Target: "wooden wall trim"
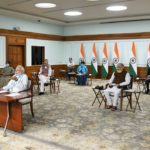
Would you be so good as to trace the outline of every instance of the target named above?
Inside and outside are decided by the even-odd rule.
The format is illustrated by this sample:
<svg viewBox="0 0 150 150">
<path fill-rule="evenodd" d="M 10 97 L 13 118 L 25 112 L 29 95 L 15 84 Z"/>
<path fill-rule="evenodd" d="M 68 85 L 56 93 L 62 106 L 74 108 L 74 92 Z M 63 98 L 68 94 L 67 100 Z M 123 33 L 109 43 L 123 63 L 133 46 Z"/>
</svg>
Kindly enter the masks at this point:
<svg viewBox="0 0 150 150">
<path fill-rule="evenodd" d="M 65 36 L 65 41 L 82 41 L 97 40 L 109 40 L 124 39 L 141 39 L 150 38 L 150 32 L 143 32 L 139 33 L 128 33 L 112 34 L 105 34 L 89 35 L 79 35 L 69 36 Z"/>
<path fill-rule="evenodd" d="M 52 65 L 52 69 L 53 68 L 55 72 L 54 71 L 55 77 L 62 77 L 61 73 L 60 75 L 60 70 L 67 70 L 67 66 L 66 64 L 62 64 L 60 65 Z M 39 72 L 40 65 L 35 65 L 31 66 L 26 66 L 25 69 L 28 76 L 31 77 L 31 72 Z M 137 68 L 138 74 L 138 76 L 141 77 L 145 77 L 147 76 L 147 72 L 146 67 L 139 67 Z M 98 66 L 98 72 L 99 72 L 97 76 L 94 78 L 96 78 L 100 79 L 102 74 L 101 69 L 102 71 L 101 67 L 103 66 Z M 112 66 L 109 66 L 109 73 L 107 79 L 109 79 L 111 77 L 112 73 Z M 88 73 L 91 73 L 91 66 L 89 65 L 87 65 L 88 69 Z M 124 67 L 126 68 L 127 71 L 128 69 L 128 67 Z"/>
<path fill-rule="evenodd" d="M 60 41 L 64 41 L 64 36 L 56 35 L 51 35 L 38 33 L 30 32 L 20 31 L 12 30 L 0 29 L 0 35 L 7 36 L 11 36 L 9 35 L 14 36 L 18 36 L 27 38 L 40 39 L 45 40 Z"/>
<path fill-rule="evenodd" d="M 81 41 L 98 40 L 109 40 L 126 39 L 143 39 L 150 38 L 150 32 L 131 33 L 126 33 L 110 34 L 105 34 L 89 35 L 81 35 L 67 36 L 55 35 L 51 35 L 39 33 L 30 32 L 20 31 L 12 30 L 0 29 L 0 35 L 7 36 L 18 36 L 27 38 L 40 39 L 44 40 L 61 41 Z"/>
</svg>

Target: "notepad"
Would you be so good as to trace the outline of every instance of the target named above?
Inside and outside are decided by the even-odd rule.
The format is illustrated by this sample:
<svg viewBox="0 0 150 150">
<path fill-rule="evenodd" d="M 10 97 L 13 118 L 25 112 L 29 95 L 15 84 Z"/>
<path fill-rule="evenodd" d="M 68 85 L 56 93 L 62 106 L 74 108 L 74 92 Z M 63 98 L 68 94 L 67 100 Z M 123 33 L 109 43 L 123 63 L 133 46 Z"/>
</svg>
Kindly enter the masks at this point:
<svg viewBox="0 0 150 150">
<path fill-rule="evenodd" d="M 2 90 L 1 89 L 0 94 L 3 93 L 7 93 L 9 91 L 4 90 Z"/>
<path fill-rule="evenodd" d="M 22 94 L 18 93 L 13 93 L 6 95 L 7 96 L 20 96 Z"/>
</svg>

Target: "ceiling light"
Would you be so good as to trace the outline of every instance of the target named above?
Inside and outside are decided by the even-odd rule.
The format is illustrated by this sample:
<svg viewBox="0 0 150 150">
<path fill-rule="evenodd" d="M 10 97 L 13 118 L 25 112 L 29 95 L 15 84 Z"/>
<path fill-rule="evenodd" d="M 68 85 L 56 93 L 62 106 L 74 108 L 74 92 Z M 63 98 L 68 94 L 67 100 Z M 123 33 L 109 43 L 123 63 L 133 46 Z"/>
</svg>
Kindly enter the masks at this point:
<svg viewBox="0 0 150 150">
<path fill-rule="evenodd" d="M 77 16 L 82 15 L 82 12 L 76 11 L 68 11 L 64 13 L 64 15 L 69 16 Z"/>
<path fill-rule="evenodd" d="M 56 4 L 50 3 L 39 3 L 35 4 L 35 7 L 42 8 L 51 8 L 56 7 Z"/>
<path fill-rule="evenodd" d="M 122 11 L 127 9 L 127 6 L 121 6 L 117 5 L 119 6 L 110 6 L 106 8 L 106 10 L 111 11 Z"/>
</svg>

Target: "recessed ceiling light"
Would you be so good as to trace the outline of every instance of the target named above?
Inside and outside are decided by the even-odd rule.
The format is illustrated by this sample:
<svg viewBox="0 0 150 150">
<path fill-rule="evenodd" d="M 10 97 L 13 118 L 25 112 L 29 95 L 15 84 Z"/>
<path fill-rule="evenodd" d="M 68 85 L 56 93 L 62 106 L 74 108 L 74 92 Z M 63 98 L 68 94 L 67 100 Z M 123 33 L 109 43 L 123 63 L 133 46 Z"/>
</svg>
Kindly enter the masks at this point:
<svg viewBox="0 0 150 150">
<path fill-rule="evenodd" d="M 123 6 L 119 5 L 121 6 L 117 5 L 119 6 L 110 6 L 106 8 L 106 10 L 111 11 L 122 11 L 127 9 L 127 6 Z"/>
<path fill-rule="evenodd" d="M 69 16 L 77 16 L 82 15 L 82 12 L 76 11 L 68 11 L 64 13 L 64 15 Z"/>
<path fill-rule="evenodd" d="M 39 3 L 35 4 L 35 7 L 42 8 L 51 8 L 56 7 L 56 4 L 50 3 Z"/>
</svg>

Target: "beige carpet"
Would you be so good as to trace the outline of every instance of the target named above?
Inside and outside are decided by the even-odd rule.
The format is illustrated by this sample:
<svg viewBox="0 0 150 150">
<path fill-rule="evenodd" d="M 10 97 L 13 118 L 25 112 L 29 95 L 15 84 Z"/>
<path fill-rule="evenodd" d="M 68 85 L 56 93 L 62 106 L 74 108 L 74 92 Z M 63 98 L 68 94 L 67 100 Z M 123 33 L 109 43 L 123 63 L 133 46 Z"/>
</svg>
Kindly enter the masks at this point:
<svg viewBox="0 0 150 150">
<path fill-rule="evenodd" d="M 35 118 L 31 117 L 29 106 L 27 105 L 23 107 L 23 111 L 24 129 L 23 133 L 18 133 L 8 130 L 7 133 L 7 137 L 3 137 L 3 128 L 0 128 L 0 150 L 149 150 L 150 148 L 150 95 L 141 94 L 140 99 L 140 104 L 142 111 L 140 111 L 137 109 L 135 113 L 129 111 L 125 111 L 127 100 L 124 101 L 124 109 L 121 113 L 120 111 L 113 112 L 110 110 L 104 109 L 104 105 L 99 108 L 99 105 L 97 101 L 95 102 L 94 106 L 91 105 L 94 99 L 94 94 L 91 86 L 79 86 L 72 84 L 70 84 L 66 81 L 61 81 L 60 90 L 60 94 L 49 94 L 49 89 L 50 88 L 46 87 L 45 95 L 39 96 L 37 95 L 37 91 L 35 91 L 34 102 L 34 108 Z M 93 80 L 93 86 L 98 85 L 102 85 L 108 81 L 97 80 Z M 135 83 L 133 87 L 136 87 Z"/>
</svg>

